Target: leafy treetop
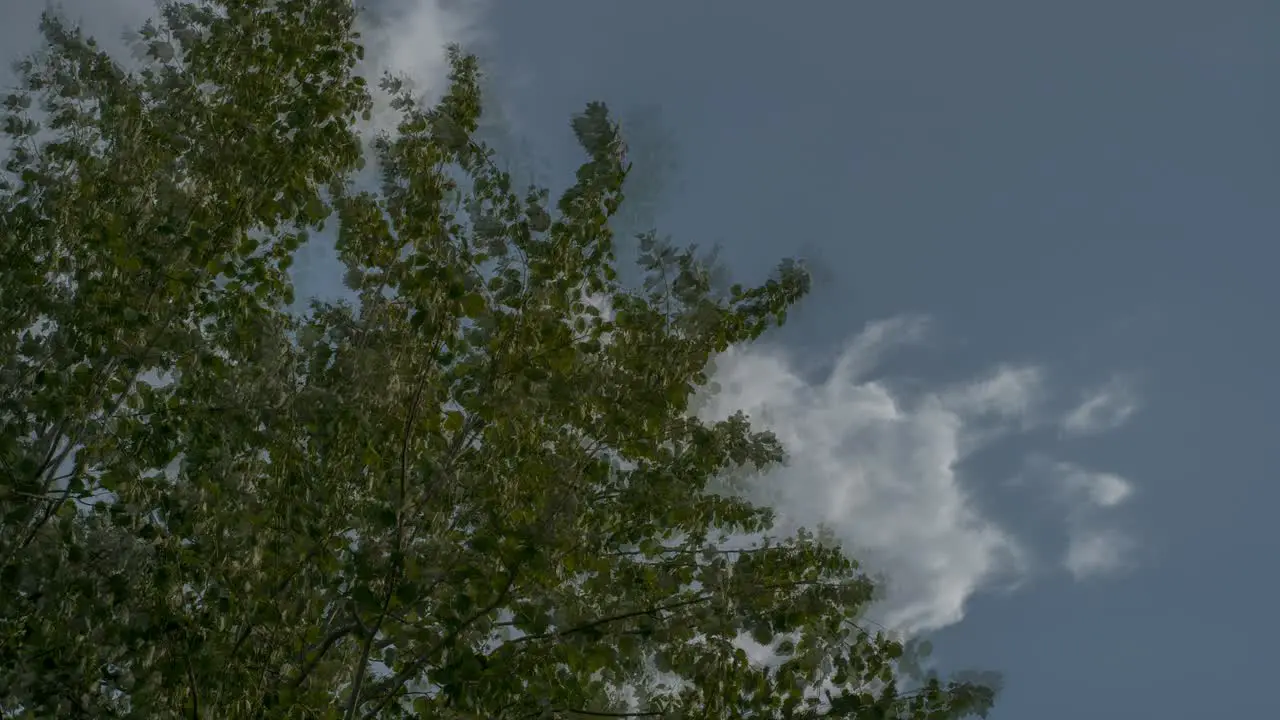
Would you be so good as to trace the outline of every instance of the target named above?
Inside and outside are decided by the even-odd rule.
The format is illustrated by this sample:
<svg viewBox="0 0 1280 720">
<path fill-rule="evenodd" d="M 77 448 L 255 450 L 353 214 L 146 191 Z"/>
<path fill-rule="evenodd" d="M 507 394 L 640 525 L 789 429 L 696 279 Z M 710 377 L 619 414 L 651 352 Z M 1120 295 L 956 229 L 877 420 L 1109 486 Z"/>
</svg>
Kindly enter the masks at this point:
<svg viewBox="0 0 1280 720">
<path fill-rule="evenodd" d="M 641 259 L 646 289 L 631 291 L 617 281 L 609 220 L 620 204 L 628 168 L 619 129 L 601 104 L 590 104 L 571 124 L 588 158 L 554 207 L 540 188 L 517 189 L 474 135 L 481 111 L 476 60 L 453 48 L 451 88 L 435 108 L 420 109 L 394 80 L 383 81 L 402 117 L 397 132 L 374 143 L 381 183 L 375 192 L 351 184 L 362 157 L 354 121 L 372 105 L 355 66 L 363 55 L 348 0 L 173 1 L 137 36 L 149 59 L 139 72 L 126 72 L 76 29 L 46 14 L 44 52 L 19 64 L 23 87 L 5 99 L 4 131 L 13 140 L 0 205 L 0 717 L 298 718 L 954 718 L 987 709 L 992 691 L 978 684 L 931 682 L 900 692 L 895 673 L 902 646 L 857 624 L 872 587 L 840 549 L 807 534 L 773 538 L 768 510 L 713 491 L 710 480 L 782 461 L 784 449 L 740 415 L 715 423 L 692 418 L 688 406 L 714 353 L 758 337 L 807 291 L 807 274 L 791 262 L 763 286 L 715 293 L 698 255 L 645 237 Z M 338 252 L 357 303 L 314 303 L 306 314 L 291 313 L 290 263 L 296 250 L 326 224 L 336 224 Z M 744 634 L 774 646 L 779 662 L 753 665 L 734 642 Z M 45 115 L 44 138 L 29 111 L 34 99 Z"/>
</svg>

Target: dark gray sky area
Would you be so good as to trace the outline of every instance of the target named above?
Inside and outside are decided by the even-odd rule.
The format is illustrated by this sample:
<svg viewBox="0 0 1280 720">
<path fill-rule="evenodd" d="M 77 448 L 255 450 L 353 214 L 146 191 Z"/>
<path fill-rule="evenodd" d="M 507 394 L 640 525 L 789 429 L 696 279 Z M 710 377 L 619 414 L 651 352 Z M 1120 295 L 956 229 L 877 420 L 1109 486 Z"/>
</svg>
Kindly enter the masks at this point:
<svg viewBox="0 0 1280 720">
<path fill-rule="evenodd" d="M 722 359 L 716 377 L 727 390 L 706 412 L 745 409 L 789 444 L 792 460 L 753 491 L 778 508 L 785 525 L 826 523 L 889 584 L 872 617 L 899 630 L 932 638 L 939 667 L 1002 670 L 1007 684 L 994 719 L 1275 717 L 1269 658 L 1280 636 L 1276 466 L 1280 458 L 1280 335 L 1275 328 L 1280 262 L 1280 3 L 1259 0 L 1082 2 L 660 2 L 375 0 L 370 16 L 371 66 L 409 71 L 428 93 L 441 88 L 441 45 L 455 39 L 483 55 L 506 133 L 532 147 L 528 165 L 558 185 L 578 163 L 567 118 L 590 100 L 604 100 L 630 125 L 637 159 L 663 156 L 674 163 L 668 176 L 643 188 L 659 229 L 681 242 L 718 243 L 734 280 L 759 281 L 783 256 L 806 255 L 818 272 L 817 288 L 784 330 Z M 65 4 L 100 33 L 145 15 L 147 0 L 68 0 Z M 6 19 L 0 43 L 15 54 L 34 43 L 34 0 L 0 0 Z M 322 242 L 310 249 L 297 283 L 307 294 L 334 294 L 339 275 Z"/>
</svg>

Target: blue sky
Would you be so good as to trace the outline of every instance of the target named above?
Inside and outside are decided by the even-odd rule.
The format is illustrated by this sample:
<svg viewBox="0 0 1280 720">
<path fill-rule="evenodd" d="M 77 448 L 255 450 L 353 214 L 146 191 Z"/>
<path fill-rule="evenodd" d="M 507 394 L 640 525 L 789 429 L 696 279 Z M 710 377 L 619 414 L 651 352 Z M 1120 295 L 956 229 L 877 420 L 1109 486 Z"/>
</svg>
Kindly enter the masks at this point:
<svg viewBox="0 0 1280 720">
<path fill-rule="evenodd" d="M 371 33 L 370 66 L 408 71 L 428 94 L 440 88 L 442 43 L 457 40 L 483 55 L 506 130 L 533 149 L 528 165 L 558 183 L 578 162 L 566 119 L 589 100 L 602 99 L 640 130 L 635 150 L 673 159 L 674 170 L 653 197 L 658 228 L 680 242 L 720 243 L 734 280 L 757 281 L 784 255 L 806 255 L 820 271 L 816 290 L 783 331 L 721 360 L 717 376 L 726 390 L 706 412 L 746 409 L 791 446 L 792 464 L 761 480 L 756 491 L 792 524 L 830 523 L 871 569 L 889 576 L 888 595 L 873 617 L 932 638 L 942 667 L 999 669 L 1007 682 L 995 719 L 1270 716 L 1268 653 L 1280 637 L 1276 530 L 1280 338 L 1276 330 L 1280 170 L 1280 4 L 1260 1 L 848 3 L 503 1 L 369 0 L 379 14 Z M 104 39 L 146 16 L 151 0 L 68 0 L 63 4 Z M 29 45 L 38 2 L 0 0 L 7 19 L 0 45 L 20 51 Z M 336 275 L 322 245 L 310 249 L 299 283 L 304 292 L 332 294 Z"/>
</svg>

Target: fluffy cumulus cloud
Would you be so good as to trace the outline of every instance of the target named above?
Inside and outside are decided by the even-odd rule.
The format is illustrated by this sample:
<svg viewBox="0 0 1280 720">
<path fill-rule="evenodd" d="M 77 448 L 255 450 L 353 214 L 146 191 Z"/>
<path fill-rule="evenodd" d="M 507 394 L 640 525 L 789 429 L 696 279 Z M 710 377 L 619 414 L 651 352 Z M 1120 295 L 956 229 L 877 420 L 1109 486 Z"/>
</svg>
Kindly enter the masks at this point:
<svg viewBox="0 0 1280 720">
<path fill-rule="evenodd" d="M 1091 435 L 1112 430 L 1119 427 L 1128 421 L 1138 408 L 1136 393 L 1129 382 L 1117 377 L 1107 383 L 1084 394 L 1078 404 L 1061 418 L 1061 429 L 1066 435 L 1073 436 Z"/>
<path fill-rule="evenodd" d="M 976 451 L 1041 424 L 1047 391 L 1044 371 L 1035 367 L 997 366 L 990 373 L 962 382 L 925 389 L 898 385 L 878 373 L 888 352 L 923 338 L 928 325 L 916 317 L 875 323 L 846 345 L 827 378 L 804 377 L 795 358 L 782 349 L 759 346 L 733 350 L 717 359 L 715 378 L 721 388 L 699 411 L 706 418 L 719 418 L 741 409 L 757 424 L 773 431 L 789 450 L 789 462 L 754 482 L 747 491 L 753 499 L 776 507 L 782 528 L 828 526 L 869 571 L 886 577 L 884 598 L 873 612 L 881 623 L 908 633 L 926 632 L 957 622 L 974 593 L 1018 582 L 1034 559 L 1027 545 L 978 506 L 963 464 Z M 1076 506 L 1113 507 L 1128 497 L 1132 487 L 1115 475 L 1091 474 L 1072 465 L 1040 467 L 1054 478 L 1056 493 L 1072 504 L 1061 519 L 1072 530 L 1069 568 L 1077 577 L 1120 568 L 1124 550 L 1115 533 L 1096 533 Z"/>
</svg>

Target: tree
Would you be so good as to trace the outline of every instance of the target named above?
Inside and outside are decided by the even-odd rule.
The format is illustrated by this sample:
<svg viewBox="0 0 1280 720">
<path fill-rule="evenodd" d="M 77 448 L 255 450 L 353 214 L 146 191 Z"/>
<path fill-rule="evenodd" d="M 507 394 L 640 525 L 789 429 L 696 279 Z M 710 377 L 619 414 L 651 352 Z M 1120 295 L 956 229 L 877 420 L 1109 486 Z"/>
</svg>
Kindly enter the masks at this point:
<svg viewBox="0 0 1280 720">
<path fill-rule="evenodd" d="M 453 49 L 451 88 L 436 108 L 420 109 L 387 78 L 402 118 L 398 133 L 375 143 L 383 183 L 376 193 L 349 184 L 362 159 L 353 120 L 371 106 L 367 89 L 351 70 L 362 53 L 348 0 L 228 0 L 170 3 L 139 35 L 150 62 L 128 74 L 75 29 L 46 15 L 46 52 L 19 65 L 24 87 L 5 99 L 5 132 L 14 140 L 0 210 L 0 717 L 186 718 L 959 717 L 990 705 L 988 687 L 932 682 L 908 694 L 894 684 L 901 644 L 857 625 L 871 585 L 840 549 L 809 534 L 772 538 L 769 511 L 711 490 L 711 479 L 783 461 L 783 448 L 740 416 L 708 424 L 685 412 L 714 353 L 758 337 L 807 291 L 807 275 L 790 263 L 765 285 L 715 294 L 693 252 L 654 244 L 641 260 L 650 289 L 630 291 L 616 280 L 608 226 L 627 176 L 622 139 L 602 104 L 591 104 L 572 123 L 588 159 L 554 207 L 537 187 L 518 192 L 474 136 L 480 112 L 476 60 Z M 329 223 L 358 303 L 314 303 L 304 316 L 289 313 L 291 253 Z M 753 665 L 733 642 L 744 634 L 774 646 L 778 662 Z M 28 112 L 34 98 L 48 119 L 43 140 Z"/>
</svg>

